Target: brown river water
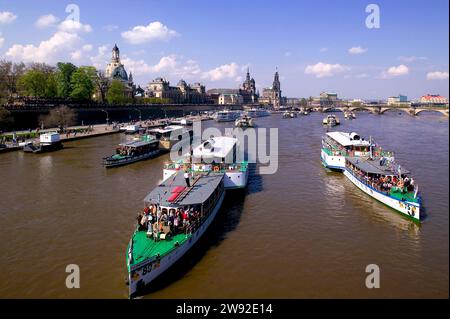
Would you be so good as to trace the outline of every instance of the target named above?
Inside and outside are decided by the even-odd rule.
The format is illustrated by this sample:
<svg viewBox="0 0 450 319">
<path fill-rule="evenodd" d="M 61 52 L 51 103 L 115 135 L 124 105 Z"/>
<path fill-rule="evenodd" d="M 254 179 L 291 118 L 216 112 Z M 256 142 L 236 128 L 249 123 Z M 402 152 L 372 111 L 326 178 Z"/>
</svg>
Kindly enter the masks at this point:
<svg viewBox="0 0 450 319">
<path fill-rule="evenodd" d="M 383 148 L 395 151 L 397 160 L 412 172 L 421 190 L 427 217 L 420 226 L 405 218 L 361 192 L 340 173 L 327 173 L 320 163 L 321 138 L 325 131 L 320 122 L 324 115 L 317 113 L 292 119 L 282 119 L 280 115 L 255 119 L 259 127 L 279 127 L 279 168 L 274 175 L 251 175 L 246 193 L 228 193 L 219 215 L 201 241 L 177 265 L 158 281 L 145 298 L 401 298 L 433 297 L 449 298 L 449 120 L 440 114 L 423 113 L 416 117 L 390 112 L 381 116 L 358 112 L 356 121 L 344 121 L 342 113 L 337 113 L 343 124 L 336 130 L 355 131 L 366 137 L 372 135 Z M 14 152 L 0 155 L 0 298 L 127 298 L 125 255 L 127 243 L 134 228 L 135 217 L 143 205 L 143 198 L 161 180 L 163 163 L 168 160 L 168 155 L 118 168 L 106 170 L 101 164 L 101 158 L 113 152 L 115 145 L 124 140 L 124 135 L 117 134 L 65 143 L 65 148 L 57 152 L 37 155 Z M 365 285 L 367 264 L 376 264 L 380 267 L 381 279 L 379 289 L 368 289 Z M 79 289 L 68 289 L 65 284 L 67 264 L 79 264 L 81 275 Z M 203 122 L 203 127 L 214 126 L 225 129 L 230 123 Z"/>
</svg>

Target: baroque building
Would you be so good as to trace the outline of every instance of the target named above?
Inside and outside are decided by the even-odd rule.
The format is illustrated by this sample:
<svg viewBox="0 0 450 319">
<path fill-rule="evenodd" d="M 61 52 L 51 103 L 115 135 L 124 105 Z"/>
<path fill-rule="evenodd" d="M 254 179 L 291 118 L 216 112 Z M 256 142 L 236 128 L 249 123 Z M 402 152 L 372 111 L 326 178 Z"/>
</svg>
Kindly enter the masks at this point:
<svg viewBox="0 0 450 319">
<path fill-rule="evenodd" d="M 127 91 L 129 95 L 132 95 L 135 89 L 133 81 L 133 77 L 131 73 L 128 75 L 123 64 L 121 63 L 120 56 L 120 51 L 116 44 L 112 50 L 112 55 L 110 63 L 107 64 L 105 72 L 105 76 L 108 78 L 110 82 L 113 80 L 118 80 L 122 82 Z"/>
<path fill-rule="evenodd" d="M 257 103 L 258 101 L 258 95 L 256 91 L 256 87 L 254 78 L 251 78 L 250 75 L 249 68 L 247 68 L 246 78 L 242 85 L 240 89 L 240 95 L 242 95 L 243 101 L 244 104 Z"/>
<path fill-rule="evenodd" d="M 278 71 L 275 72 L 275 73 L 273 82 L 272 87 L 263 89 L 263 96 L 258 100 L 262 104 L 269 104 L 273 106 L 274 108 L 278 108 L 285 103 L 284 99 L 282 96 L 281 85 L 280 83 Z"/>
<path fill-rule="evenodd" d="M 179 104 L 203 104 L 209 102 L 205 91 L 205 86 L 199 83 L 196 83 L 189 85 L 183 80 L 180 80 L 176 86 L 170 86 L 170 82 L 160 77 L 149 83 L 145 91 L 145 97 L 152 97 L 170 99 L 172 103 Z"/>
</svg>

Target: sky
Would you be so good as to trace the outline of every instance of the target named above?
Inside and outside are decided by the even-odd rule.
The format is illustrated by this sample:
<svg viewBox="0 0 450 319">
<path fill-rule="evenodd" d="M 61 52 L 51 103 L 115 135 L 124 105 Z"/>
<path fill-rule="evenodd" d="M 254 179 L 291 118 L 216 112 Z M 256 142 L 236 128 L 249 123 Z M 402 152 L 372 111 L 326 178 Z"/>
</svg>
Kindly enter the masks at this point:
<svg viewBox="0 0 450 319">
<path fill-rule="evenodd" d="M 144 87 L 156 77 L 164 77 L 174 85 L 182 78 L 189 83 L 202 82 L 207 88 L 239 88 L 248 67 L 259 91 L 271 86 L 275 70 L 279 71 L 283 96 L 291 97 L 318 96 L 322 91 L 335 92 L 342 98 L 381 99 L 402 94 L 413 100 L 427 93 L 449 96 L 449 0 L 408 0 L 384 1 L 337 0 L 333 1 L 265 0 L 256 1 L 216 0 L 179 1 L 173 0 L 122 1 L 0 0 L 0 59 L 29 62 L 45 62 L 51 64 L 61 61 L 69 61 L 77 65 L 93 65 L 103 70 L 111 57 L 111 49 L 117 42 L 125 69 L 133 73 L 134 81 Z"/>
</svg>

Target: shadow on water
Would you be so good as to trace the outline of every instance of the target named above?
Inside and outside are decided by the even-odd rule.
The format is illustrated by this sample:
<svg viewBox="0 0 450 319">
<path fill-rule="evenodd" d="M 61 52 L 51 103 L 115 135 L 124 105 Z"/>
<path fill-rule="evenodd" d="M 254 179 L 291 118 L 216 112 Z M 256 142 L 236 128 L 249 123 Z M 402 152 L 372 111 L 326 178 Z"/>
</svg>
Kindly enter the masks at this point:
<svg viewBox="0 0 450 319">
<path fill-rule="evenodd" d="M 249 173 L 247 190 L 247 194 L 252 194 L 260 192 L 263 190 L 263 180 L 262 176 L 258 173 L 258 168 L 256 164 L 249 164 L 248 169 L 249 169 Z"/>
<path fill-rule="evenodd" d="M 140 291 L 139 296 L 144 296 L 165 288 L 184 277 L 206 254 L 209 249 L 219 246 L 221 242 L 225 239 L 230 232 L 234 231 L 239 223 L 243 208 L 246 194 L 246 190 L 233 190 L 226 193 L 222 206 L 215 219 L 203 235 L 193 247 L 172 266 L 161 275 Z"/>
</svg>

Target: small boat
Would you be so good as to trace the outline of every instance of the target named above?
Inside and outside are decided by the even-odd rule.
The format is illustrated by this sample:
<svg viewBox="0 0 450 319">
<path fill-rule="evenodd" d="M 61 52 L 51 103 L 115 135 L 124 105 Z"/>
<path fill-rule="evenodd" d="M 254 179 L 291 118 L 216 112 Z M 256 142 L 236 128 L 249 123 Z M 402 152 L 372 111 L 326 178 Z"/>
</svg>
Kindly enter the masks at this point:
<svg viewBox="0 0 450 319">
<path fill-rule="evenodd" d="M 228 110 L 224 110 L 222 111 L 218 111 L 214 116 L 214 120 L 218 122 L 229 122 L 234 121 L 238 118 L 240 117 L 241 113 L 240 111 Z"/>
<path fill-rule="evenodd" d="M 29 153 L 41 153 L 55 151 L 59 150 L 63 148 L 63 144 L 61 142 L 60 138 L 60 134 L 56 132 L 50 132 L 48 133 L 44 133 L 39 136 L 40 140 L 39 144 L 29 143 L 25 144 L 23 147 L 23 151 Z"/>
<path fill-rule="evenodd" d="M 103 165 L 107 168 L 117 167 L 125 165 L 154 157 L 160 153 L 159 145 L 159 141 L 151 137 L 145 137 L 141 140 L 128 142 L 119 144 L 116 150 L 116 154 L 103 158 Z"/>
<path fill-rule="evenodd" d="M 134 134 L 138 133 L 141 129 L 140 125 L 132 124 L 133 125 L 128 125 L 123 128 L 123 130 L 125 133 L 126 134 Z"/>
<path fill-rule="evenodd" d="M 327 115 L 323 120 L 323 125 L 335 126 L 340 124 L 339 118 L 337 116 L 333 115 Z"/>
<path fill-rule="evenodd" d="M 344 118 L 349 120 L 357 118 L 356 117 L 356 116 L 354 112 L 353 112 L 348 111 L 344 112 Z"/>
<path fill-rule="evenodd" d="M 238 139 L 226 136 L 214 137 L 204 141 L 193 149 L 192 154 L 187 154 L 181 159 L 177 161 L 172 161 L 165 164 L 163 171 L 163 180 L 167 180 L 179 171 L 188 169 L 192 174 L 201 174 L 205 173 L 214 174 L 225 174 L 224 186 L 227 190 L 232 189 L 243 189 L 247 186 L 249 173 L 248 165 L 248 161 L 237 161 L 239 157 L 237 153 L 239 149 Z"/>
<path fill-rule="evenodd" d="M 180 143 L 191 143 L 193 135 L 193 130 L 188 127 L 180 125 L 169 125 L 161 128 L 156 128 L 148 130 L 147 133 L 154 137 L 155 139 L 159 141 L 159 148 L 164 151 L 170 151 L 175 144 Z"/>
<path fill-rule="evenodd" d="M 350 156 L 355 157 L 369 157 L 370 142 L 361 137 L 360 135 L 355 132 L 351 132 L 349 133 L 336 131 L 338 132 L 328 132 L 322 139 L 321 159 L 324 167 L 328 169 L 342 172 L 345 168 L 345 158 Z"/>
<path fill-rule="evenodd" d="M 144 211 L 139 214 L 136 228 L 128 244 L 126 255 L 126 262 L 128 273 L 129 297 L 133 298 L 142 295 L 152 282 L 174 264 L 193 247 L 209 227 L 215 218 L 223 202 L 225 194 L 224 183 L 224 174 L 201 174 L 195 177 L 192 182 L 186 183 L 182 170 L 169 180 L 163 182 L 147 195 L 144 200 Z"/>
<path fill-rule="evenodd" d="M 297 117 L 297 113 L 292 111 L 288 111 L 284 112 L 282 117 L 285 118 L 295 118 Z"/>
<path fill-rule="evenodd" d="M 352 119 L 356 119 L 356 113 L 355 112 L 351 112 L 351 117 Z"/>
<path fill-rule="evenodd" d="M 236 127 L 245 128 L 253 127 L 254 125 L 253 120 L 250 116 L 244 115 L 243 114 L 240 118 L 235 121 L 235 125 Z"/>
</svg>

